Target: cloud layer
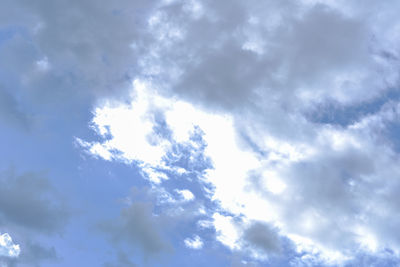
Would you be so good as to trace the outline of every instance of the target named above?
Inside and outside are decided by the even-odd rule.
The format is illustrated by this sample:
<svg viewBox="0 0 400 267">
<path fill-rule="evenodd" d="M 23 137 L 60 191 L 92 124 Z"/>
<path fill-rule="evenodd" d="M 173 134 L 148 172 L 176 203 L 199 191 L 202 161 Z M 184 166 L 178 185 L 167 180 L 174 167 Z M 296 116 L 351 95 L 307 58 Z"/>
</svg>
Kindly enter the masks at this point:
<svg viewBox="0 0 400 267">
<path fill-rule="evenodd" d="M 136 167 L 157 196 L 151 201 L 132 201 L 114 220 L 101 225 L 114 244 L 140 250 L 147 257 L 173 250 L 161 224 L 162 214 L 192 227 L 176 237 L 182 246 L 200 250 L 209 247 L 206 230 L 211 227 L 213 239 L 224 245 L 233 253 L 248 253 L 256 261 L 272 261 L 277 254 L 296 255 L 289 259 L 292 265 L 340 264 L 359 261 L 358 254 L 386 258 L 397 257 L 400 249 L 400 236 L 396 233 L 400 220 L 397 193 L 400 186 L 399 174 L 399 65 L 400 23 L 397 12 L 399 5 L 396 1 L 320 1 L 316 0 L 288 1 L 226 1 L 192 0 L 134 1 L 122 0 L 99 4 L 95 0 L 75 1 L 18 1 L 6 0 L 0 13 L 0 121 L 9 128 L 30 132 L 46 126 L 49 116 L 60 116 L 60 121 L 81 114 L 73 109 L 83 102 L 85 107 L 93 105 L 93 119 L 89 125 L 97 135 L 93 137 L 76 135 L 75 142 L 85 153 L 110 162 L 122 162 Z M 13 236 L 15 232 L 50 236 L 62 229 L 68 217 L 64 204 L 47 179 L 32 173 L 20 175 L 5 171 L 0 176 L 0 230 Z M 116 257 L 120 264 L 134 265 L 123 248 Z M 37 246 L 43 255 L 55 255 L 54 251 Z M 17 241 L 22 247 L 32 240 Z"/>
</svg>

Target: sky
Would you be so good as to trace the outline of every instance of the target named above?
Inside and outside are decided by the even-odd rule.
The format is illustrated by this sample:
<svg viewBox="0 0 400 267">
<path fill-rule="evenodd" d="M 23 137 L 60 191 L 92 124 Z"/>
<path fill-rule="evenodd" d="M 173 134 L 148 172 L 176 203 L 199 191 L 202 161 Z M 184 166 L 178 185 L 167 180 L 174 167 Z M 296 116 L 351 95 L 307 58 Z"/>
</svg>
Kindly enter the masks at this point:
<svg viewBox="0 0 400 267">
<path fill-rule="evenodd" d="M 72 266 L 117 267 L 148 266 L 276 266 L 280 267 L 335 266 L 400 266 L 400 26 L 398 1 L 346 0 L 219 0 L 120 0 L 106 1 L 84 0 L 1 0 L 0 13 L 0 267 Z"/>
</svg>

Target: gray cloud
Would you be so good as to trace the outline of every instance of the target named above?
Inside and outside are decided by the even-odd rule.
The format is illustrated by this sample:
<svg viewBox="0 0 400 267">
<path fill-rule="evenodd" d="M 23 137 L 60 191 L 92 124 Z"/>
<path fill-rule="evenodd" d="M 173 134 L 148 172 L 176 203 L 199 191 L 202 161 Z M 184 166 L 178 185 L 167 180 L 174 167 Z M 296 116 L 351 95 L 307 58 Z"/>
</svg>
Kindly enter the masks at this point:
<svg viewBox="0 0 400 267">
<path fill-rule="evenodd" d="M 3 15 L 3 25 L 9 25 L 17 22 L 24 29 L 17 39 L 13 38 L 12 50 L 19 46 L 24 47 L 24 53 L 7 52 L 3 64 L 19 78 L 23 87 L 36 88 L 31 97 L 37 101 L 62 99 L 72 94 L 103 96 L 125 95 L 131 79 L 138 77 L 150 77 L 154 81 L 159 81 L 161 91 L 187 98 L 204 106 L 222 109 L 246 110 L 259 121 L 270 128 L 281 128 L 281 133 L 289 130 L 280 122 L 290 120 L 290 115 L 302 108 L 312 108 L 314 102 L 326 101 L 330 98 L 337 98 L 342 102 L 358 101 L 375 96 L 378 88 L 388 88 L 397 81 L 393 63 L 387 58 L 380 56 L 381 52 L 394 53 L 393 48 L 373 37 L 379 33 L 378 27 L 389 24 L 373 16 L 367 20 L 365 11 L 345 12 L 336 6 L 303 4 L 289 1 L 267 1 L 262 3 L 233 1 L 227 6 L 224 2 L 200 1 L 191 3 L 179 1 L 163 4 L 157 1 L 120 1 L 99 5 L 94 0 L 80 1 L 60 1 L 56 3 L 20 1 L 6 1 L 5 5 L 10 12 Z M 47 71 L 38 71 L 37 63 L 45 58 L 49 66 Z M 275 121 L 268 116 L 277 113 L 285 119 Z M 377 5 L 378 13 L 385 11 L 385 6 Z M 352 2 L 347 5 L 355 9 Z M 200 7 L 195 9 L 196 2 Z"/>
<path fill-rule="evenodd" d="M 66 205 L 61 197 L 52 186 L 50 182 L 43 174 L 33 173 L 25 173 L 21 175 L 15 174 L 13 170 L 11 170 L 0 173 L 0 226 L 5 227 L 11 225 L 47 234 L 51 234 L 60 230 L 65 224 L 68 217 L 68 213 Z"/>
<path fill-rule="evenodd" d="M 144 254 L 145 258 L 158 256 L 163 253 L 170 252 L 172 248 L 168 241 L 164 237 L 162 228 L 163 221 L 162 217 L 156 216 L 152 214 L 153 208 L 152 204 L 149 202 L 134 202 L 122 211 L 120 216 L 116 221 L 104 222 L 99 225 L 100 229 L 110 236 L 112 241 L 118 244 L 123 244 L 127 245 L 129 249 L 138 250 Z"/>
<path fill-rule="evenodd" d="M 40 266 L 41 262 L 51 260 L 57 260 L 57 255 L 54 247 L 49 248 L 43 245 L 37 240 L 42 237 L 52 236 L 55 234 L 61 234 L 69 218 L 70 213 L 63 198 L 52 185 L 49 179 L 42 173 L 38 173 L 30 172 L 17 175 L 13 169 L 0 172 L 0 231 L 9 233 L 21 248 L 21 253 L 18 258 L 1 259 L 0 261 L 9 264 L 6 266 Z"/>
<path fill-rule="evenodd" d="M 334 79 L 353 71 L 362 71 L 374 76 L 377 80 L 381 80 L 375 72 L 379 66 L 374 61 L 368 50 L 370 44 L 367 35 L 372 34 L 362 18 L 346 16 L 341 11 L 322 5 L 318 5 L 306 7 L 285 1 L 278 4 L 273 1 L 262 3 L 246 3 L 235 1 L 230 4 L 228 10 L 224 4 L 216 4 L 205 1 L 200 3 L 205 10 L 212 10 L 211 14 L 206 13 L 198 19 L 192 19 L 190 12 L 183 15 L 176 15 L 178 8 L 163 10 L 162 21 L 169 23 L 166 31 L 178 28 L 183 32 L 181 38 L 169 40 L 174 44 L 179 45 L 180 50 L 176 51 L 174 45 L 164 45 L 160 43 L 153 46 L 159 54 L 148 66 L 161 65 L 162 72 L 157 74 L 167 74 L 164 63 L 182 71 L 182 75 L 176 79 L 177 83 L 172 85 L 179 94 L 188 96 L 193 100 L 208 105 L 236 108 L 254 104 L 261 95 L 264 102 L 268 95 L 279 101 L 279 104 L 295 104 L 299 93 L 313 92 L 323 98 L 338 96 L 359 101 L 361 87 L 357 86 L 358 80 L 351 81 L 355 77 L 349 77 L 346 95 L 342 96 L 344 88 L 335 88 Z M 263 53 L 242 48 L 248 43 L 259 46 Z M 328 85 L 332 90 L 324 90 Z M 273 18 L 266 21 L 265 16 Z"/>
<path fill-rule="evenodd" d="M 344 107 L 362 103 L 398 85 L 398 65 L 394 62 L 396 53 L 395 46 L 389 46 L 380 40 L 386 40 L 380 30 L 389 25 L 378 18 L 385 10 L 378 9 L 377 15 L 369 13 L 361 6 L 362 11 L 354 10 L 353 3 L 339 7 L 326 4 L 294 4 L 288 1 L 269 1 L 261 3 L 233 1 L 228 7 L 222 2 L 199 1 L 200 8 L 195 12 L 180 0 L 157 9 L 147 29 L 152 40 L 139 58 L 140 70 L 137 77 L 149 80 L 163 93 L 181 97 L 214 111 L 228 112 L 233 116 L 237 130 L 245 137 L 249 150 L 255 150 L 261 160 L 266 160 L 270 148 L 265 143 L 265 137 L 269 136 L 295 147 L 302 145 L 310 147 L 315 150 L 312 155 L 305 158 L 282 163 L 282 168 L 279 161 L 271 163 L 272 167 L 281 167 L 278 174 L 288 186 L 283 196 L 278 197 L 267 191 L 263 196 L 276 206 L 288 233 L 298 233 L 330 249 L 344 251 L 360 247 L 359 238 L 370 232 L 387 244 L 396 244 L 396 238 L 390 238 L 384 228 L 393 230 L 398 218 L 391 219 L 389 215 L 397 212 L 396 207 L 380 215 L 378 209 L 395 202 L 391 188 L 397 188 L 397 183 L 384 178 L 397 176 L 396 162 L 390 155 L 394 152 L 377 139 L 383 135 L 369 136 L 373 129 L 368 127 L 356 129 L 354 124 L 342 128 L 309 121 L 304 113 L 323 103 L 333 101 Z M 264 252 L 270 248 L 267 237 L 257 241 L 252 231 L 248 230 L 247 239 Z M 340 143 L 341 133 L 359 141 L 359 146 L 346 141 L 343 148 L 335 148 L 335 142 Z M 327 132 L 337 134 L 340 141 L 331 136 L 324 136 Z M 357 226 L 369 228 L 362 233 L 357 232 Z M 391 43 L 398 44 L 398 40 L 394 38 Z M 384 179 L 385 185 L 379 184 Z"/>
<path fill-rule="evenodd" d="M 372 250 L 383 248 L 398 248 L 400 244 L 399 237 L 394 230 L 395 225 L 399 222 L 398 213 L 399 207 L 396 193 L 399 187 L 399 181 L 395 177 L 399 176 L 398 159 L 382 134 L 389 123 L 398 120 L 398 105 L 390 105 L 382 108 L 378 114 L 366 117 L 363 122 L 346 129 L 339 130 L 344 142 L 339 148 L 334 146 L 329 138 L 313 142 L 313 146 L 318 152 L 304 159 L 290 163 L 282 170 L 277 173 L 287 186 L 283 196 L 276 196 L 263 190 L 257 175 L 252 176 L 250 184 L 267 199 L 276 205 L 282 216 L 281 220 L 285 223 L 285 231 L 305 236 L 329 249 L 341 251 L 345 254 L 364 246 L 372 246 Z M 371 236 L 370 243 L 365 243 L 365 236 Z M 357 140 L 355 144 L 348 140 Z"/>
<path fill-rule="evenodd" d="M 41 119 L 46 116 L 40 113 L 44 110 L 59 110 L 66 105 L 76 105 L 83 101 L 90 105 L 100 98 L 106 97 L 121 98 L 126 97 L 131 84 L 131 78 L 137 71 L 138 57 L 148 40 L 146 29 L 148 14 L 153 8 L 157 1 L 130 1 L 124 0 L 99 4 L 95 1 L 90 0 L 82 1 L 60 1 L 49 3 L 45 1 L 11 1 L 5 0 L 1 12 L 0 26 L 11 33 L 1 40 L 0 53 L 2 59 L 0 66 L 0 77 L 7 77 L 5 86 L 12 89 L 8 97 L 7 105 L 2 105 L 1 117 L 16 120 L 16 116 L 26 124 L 33 118 L 27 116 L 23 116 L 22 111 L 27 110 Z"/>
<path fill-rule="evenodd" d="M 350 248 L 357 236 L 348 225 L 362 222 L 385 243 L 398 245 L 400 240 L 396 233 L 398 202 L 396 195 L 399 184 L 394 177 L 398 176 L 396 154 L 386 136 L 379 133 L 379 123 L 355 131 L 351 126 L 332 130 L 348 133 L 361 141 L 361 147 L 350 146 L 340 150 L 331 148 L 330 141 L 315 141 L 327 127 L 308 121 L 303 113 L 333 99 L 344 107 L 376 97 L 384 91 L 398 86 L 398 15 L 395 1 L 380 3 L 373 1 L 360 5 L 360 1 L 339 1 L 337 5 L 295 3 L 291 1 L 265 1 L 260 3 L 253 1 L 198 1 L 199 10 L 181 0 L 162 5 L 156 1 L 116 1 L 99 4 L 95 0 L 77 1 L 8 1 L 4 2 L 0 14 L 1 26 L 18 25 L 12 38 L 2 41 L 0 70 L 1 77 L 10 77 L 6 87 L 20 89 L 22 97 L 4 90 L 0 91 L 0 118 L 5 122 L 17 125 L 29 125 L 30 118 L 24 108 L 63 102 L 65 98 L 88 98 L 115 95 L 125 97 L 132 78 L 138 77 L 153 81 L 164 94 L 172 94 L 213 110 L 228 111 L 234 116 L 236 128 L 246 137 L 245 143 L 262 157 L 269 154 L 262 137 L 269 135 L 296 145 L 304 143 L 319 150 L 311 157 L 291 164 L 281 174 L 288 182 L 288 196 L 280 200 L 268 194 L 263 195 L 281 207 L 289 229 L 310 236 L 331 248 Z M 66 217 L 61 204 L 46 200 L 55 198 L 46 179 L 37 179 L 30 175 L 16 176 L 2 175 L 0 182 L 0 226 L 8 224 L 45 233 L 55 233 L 62 226 Z M 117 223 L 109 223 L 104 226 L 116 242 L 129 243 L 150 255 L 166 251 L 169 246 L 158 230 L 159 218 L 152 215 L 152 207 L 145 203 L 135 203 L 123 211 Z M 297 222 L 311 214 L 321 219 L 312 229 L 303 229 Z M 247 230 L 247 239 L 265 251 L 269 248 L 268 239 L 256 240 L 252 230 Z"/>
<path fill-rule="evenodd" d="M 244 241 L 250 248 L 258 250 L 268 255 L 280 253 L 282 249 L 281 241 L 278 233 L 276 229 L 265 223 L 261 222 L 253 222 L 249 227 L 245 229 L 242 237 Z"/>
<path fill-rule="evenodd" d="M 381 53 L 395 53 L 395 46 L 389 46 L 376 37 L 381 34 L 380 27 L 387 29 L 387 24 L 356 5 L 361 11 L 357 11 L 352 3 L 342 8 L 325 4 L 304 4 L 287 1 L 267 1 L 262 3 L 233 1 L 228 5 L 206 1 L 198 1 L 200 11 L 193 11 L 180 0 L 158 10 L 157 18 L 148 32 L 154 36 L 154 41 L 148 44 L 151 52 L 141 55 L 142 78 L 151 77 L 152 82 L 157 84 L 157 88 L 166 94 L 173 94 L 212 110 L 229 111 L 234 117 L 239 131 L 245 132 L 251 142 L 258 144 L 261 136 L 267 132 L 277 138 L 297 140 L 314 139 L 316 133 L 303 113 L 316 109 L 321 103 L 329 103 L 333 100 L 344 107 L 365 101 L 378 96 L 381 92 L 389 89 L 398 83 L 397 65 Z M 377 6 L 379 15 L 386 10 L 384 6 Z M 344 12 L 345 7 L 352 11 Z"/>
<path fill-rule="evenodd" d="M 175 93 L 207 106 L 232 109 L 255 106 L 262 111 L 265 103 L 286 107 L 309 106 L 309 100 L 303 97 L 315 95 L 314 101 L 322 101 L 333 97 L 345 102 L 358 101 L 376 95 L 376 87 L 390 87 L 389 80 L 396 81 L 390 60 L 379 56 L 381 52 L 392 53 L 393 48 L 373 38 L 378 33 L 377 27 L 389 24 L 374 17 L 367 20 L 365 12 L 344 12 L 339 8 L 321 4 L 306 5 L 289 1 L 267 1 L 262 3 L 233 1 L 228 5 L 223 2 L 201 1 L 195 2 L 201 7 L 196 11 L 194 4 L 179 1 L 163 4 L 156 1 L 120 1 L 99 5 L 94 0 L 80 1 L 61 1 L 49 4 L 42 1 L 6 1 L 5 5 L 15 16 L 4 14 L 3 25 L 9 25 L 18 22 L 28 37 L 22 38 L 16 43 L 30 47 L 27 53 L 8 53 L 4 64 L 9 64 L 7 68 L 22 75 L 25 86 L 38 88 L 42 93 L 57 97 L 63 88 L 69 92 L 88 91 L 92 94 L 113 96 L 129 86 L 129 79 L 138 76 L 150 76 Z M 35 63 L 45 58 L 48 62 L 49 70 L 44 74 L 34 70 Z M 385 6 L 377 5 L 379 13 L 386 11 Z M 348 3 L 349 8 L 353 8 L 353 3 Z M 57 87 L 57 94 L 51 93 Z M 152 16 L 152 23 L 147 23 Z M 363 88 L 370 88 L 367 93 Z"/>
</svg>

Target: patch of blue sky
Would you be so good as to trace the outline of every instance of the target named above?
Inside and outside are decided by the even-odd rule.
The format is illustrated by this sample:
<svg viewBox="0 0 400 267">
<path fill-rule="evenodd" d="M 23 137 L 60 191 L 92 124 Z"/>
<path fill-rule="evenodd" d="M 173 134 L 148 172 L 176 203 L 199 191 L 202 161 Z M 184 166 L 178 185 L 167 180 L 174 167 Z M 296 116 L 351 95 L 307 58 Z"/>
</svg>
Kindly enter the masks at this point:
<svg viewBox="0 0 400 267">
<path fill-rule="evenodd" d="M 129 195 L 131 186 L 142 186 L 146 183 L 141 177 L 138 169 L 132 166 L 116 162 L 108 162 L 89 157 L 83 157 L 82 152 L 73 145 L 75 135 L 88 136 L 92 135 L 92 130 L 86 127 L 91 115 L 88 107 L 77 105 L 75 111 L 79 111 L 80 116 L 67 116 L 62 108 L 50 116 L 45 116 L 44 121 L 35 126 L 34 135 L 0 123 L 0 138 L 4 140 L 0 154 L 0 168 L 3 170 L 15 167 L 20 172 L 36 171 L 44 173 L 59 192 L 67 199 L 72 218 L 66 229 L 62 229 L 62 237 L 53 236 L 44 243 L 50 246 L 57 246 L 57 255 L 64 260 L 58 264 L 62 266 L 81 266 L 84 262 L 84 266 L 98 266 L 102 264 L 98 255 L 105 255 L 110 246 L 94 227 L 98 220 L 115 217 L 120 211 L 121 206 L 118 200 L 124 196 Z M 55 262 L 44 262 L 42 266 L 51 265 Z M 59 129 L 55 133 L 53 129 Z"/>
<path fill-rule="evenodd" d="M 391 144 L 395 151 L 400 152 L 400 121 L 398 120 L 394 120 L 396 121 L 391 121 L 387 123 L 386 124 L 385 132 L 388 138 L 390 144 Z"/>
<path fill-rule="evenodd" d="M 22 27 L 21 27 L 14 25 L 9 25 L 11 26 L 1 27 L 0 30 L 0 46 L 4 44 L 7 41 L 11 39 L 17 34 L 21 34 L 27 36 L 28 36 L 28 31 Z"/>
</svg>

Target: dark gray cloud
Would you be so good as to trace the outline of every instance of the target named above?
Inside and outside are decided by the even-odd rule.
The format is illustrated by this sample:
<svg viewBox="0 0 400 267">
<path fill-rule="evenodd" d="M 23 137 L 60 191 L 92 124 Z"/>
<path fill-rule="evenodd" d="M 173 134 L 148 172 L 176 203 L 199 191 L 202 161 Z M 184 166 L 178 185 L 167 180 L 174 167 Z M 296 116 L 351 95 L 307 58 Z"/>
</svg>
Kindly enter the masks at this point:
<svg viewBox="0 0 400 267">
<path fill-rule="evenodd" d="M 242 237 L 244 241 L 250 248 L 258 250 L 268 255 L 271 255 L 279 253 L 282 251 L 282 246 L 280 238 L 277 229 L 275 229 L 269 225 L 265 223 L 261 222 L 253 222 L 250 226 L 245 229 Z"/>
</svg>

